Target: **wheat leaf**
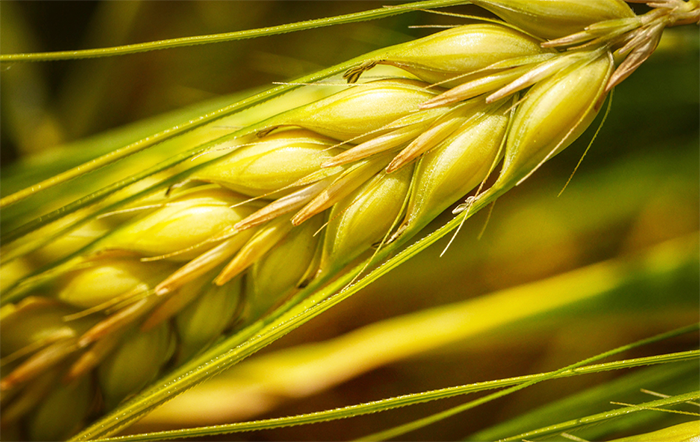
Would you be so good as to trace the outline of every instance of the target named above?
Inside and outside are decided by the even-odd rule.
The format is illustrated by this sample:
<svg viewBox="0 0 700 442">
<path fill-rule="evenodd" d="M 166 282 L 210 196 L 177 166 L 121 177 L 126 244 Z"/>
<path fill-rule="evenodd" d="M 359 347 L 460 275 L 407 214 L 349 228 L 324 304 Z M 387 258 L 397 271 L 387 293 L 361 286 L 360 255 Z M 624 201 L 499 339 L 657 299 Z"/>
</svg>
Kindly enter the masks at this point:
<svg viewBox="0 0 700 442">
<path fill-rule="evenodd" d="M 451 397 L 510 386 L 549 376 L 550 372 L 477 383 L 411 394 L 329 410 L 293 416 L 229 424 L 140 434 L 103 439 L 99 441 L 137 441 L 158 440 L 226 434 L 316 423 L 359 416 Z M 643 366 L 696 360 L 700 354 L 699 350 L 688 351 L 586 366 L 556 375 L 554 379 Z"/>
<path fill-rule="evenodd" d="M 534 379 L 526 382 L 486 396 L 432 415 L 361 438 L 360 440 L 385 440 L 397 437 L 420 428 L 427 426 L 475 407 L 523 389 L 549 379 L 566 371 L 573 370 L 595 361 L 638 347 L 694 331 L 700 329 L 700 324 L 694 324 L 689 326 L 683 327 L 629 344 L 600 354 L 568 366 L 547 375 L 539 379 Z M 650 402 L 642 405 L 648 407 L 654 407 L 678 403 L 696 399 L 699 393 L 695 392 L 687 395 L 676 396 L 674 400 L 668 399 Z M 579 423 L 579 419 L 562 424 L 555 429 L 549 428 L 541 431 L 548 433 L 554 431 L 564 431 Z M 511 438 L 505 440 L 517 440 L 540 434 L 536 431 Z M 617 415 L 640 410 L 643 408 L 630 408 L 619 410 Z M 602 413 L 590 418 L 599 420 L 611 414 Z"/>
</svg>

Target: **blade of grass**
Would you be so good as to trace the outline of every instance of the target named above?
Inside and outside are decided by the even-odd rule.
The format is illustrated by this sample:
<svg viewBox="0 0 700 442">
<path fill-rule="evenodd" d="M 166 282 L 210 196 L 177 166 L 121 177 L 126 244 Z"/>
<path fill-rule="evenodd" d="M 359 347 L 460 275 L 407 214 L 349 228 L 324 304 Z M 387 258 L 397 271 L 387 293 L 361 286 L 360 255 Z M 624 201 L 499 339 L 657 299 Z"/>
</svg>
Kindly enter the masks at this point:
<svg viewBox="0 0 700 442">
<path fill-rule="evenodd" d="M 381 8 L 327 18 L 315 19 L 294 23 L 243 31 L 169 39 L 150 42 L 95 49 L 68 51 L 0 55 L 0 62 L 19 62 L 65 60 L 73 60 L 124 55 L 159 50 L 247 39 L 280 34 L 323 27 L 378 19 L 401 14 L 419 9 L 427 9 L 445 7 L 471 3 L 465 0 L 428 0 Z"/>
<path fill-rule="evenodd" d="M 700 390 L 654 401 L 646 402 L 641 404 L 628 406 L 609 411 L 571 420 L 504 439 L 498 442 L 516 441 L 555 433 L 559 433 L 585 425 L 589 425 L 640 411 L 645 411 L 650 409 L 666 407 L 696 400 L 700 397 Z"/>
<path fill-rule="evenodd" d="M 586 359 L 558 370 L 542 378 L 529 381 L 486 396 L 406 424 L 401 425 L 363 437 L 358 440 L 385 440 L 397 437 L 476 407 L 483 404 L 518 391 L 553 377 L 563 372 L 581 367 L 595 361 L 638 347 L 687 333 L 699 330 L 700 324 L 695 324 L 683 327 L 629 344 L 617 348 Z M 644 406 L 660 406 L 693 400 L 698 397 L 697 392 L 686 395 L 682 395 L 683 399 L 678 402 L 674 402 L 680 395 L 673 400 L 667 399 L 646 404 Z M 534 433 L 528 433 L 508 440 L 520 439 L 534 435 Z M 562 424 L 561 431 L 568 429 L 570 424 L 576 420 Z M 628 410 L 640 411 L 631 407 L 622 410 Z M 600 415 L 607 415 L 610 413 L 603 413 Z M 619 415 L 626 413 L 620 412 Z"/>
<path fill-rule="evenodd" d="M 558 422 L 567 421 L 580 416 L 598 413 L 609 408 L 610 401 L 619 400 L 635 400 L 639 397 L 650 399 L 639 392 L 643 388 L 674 393 L 684 392 L 694 389 L 698 381 L 698 366 L 700 359 L 696 358 L 683 369 L 680 365 L 674 366 L 667 365 L 636 371 L 543 405 L 535 409 L 521 413 L 509 420 L 468 436 L 465 440 L 497 440 L 537 428 L 548 426 Z M 587 428 L 584 432 L 577 432 L 578 436 L 588 440 L 601 440 L 610 435 L 636 429 L 643 423 L 653 423 L 654 417 L 659 420 L 665 417 L 661 415 L 653 416 L 644 416 L 640 415 Z"/>
<path fill-rule="evenodd" d="M 461 395 L 510 386 L 549 376 L 551 373 L 536 374 L 483 382 L 411 394 L 329 410 L 293 416 L 221 425 L 148 433 L 101 439 L 99 441 L 140 441 L 157 440 L 216 435 L 317 423 L 359 416 Z M 568 377 L 636 367 L 696 360 L 700 354 L 699 350 L 688 351 L 586 366 L 557 374 L 552 379 Z"/>
</svg>

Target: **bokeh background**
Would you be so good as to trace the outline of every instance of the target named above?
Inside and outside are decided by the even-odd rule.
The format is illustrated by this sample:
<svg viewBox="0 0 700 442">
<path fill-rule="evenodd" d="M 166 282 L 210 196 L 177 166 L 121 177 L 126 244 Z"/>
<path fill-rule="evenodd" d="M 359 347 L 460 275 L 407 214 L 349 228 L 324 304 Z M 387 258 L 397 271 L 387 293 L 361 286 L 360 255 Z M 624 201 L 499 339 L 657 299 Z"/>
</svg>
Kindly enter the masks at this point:
<svg viewBox="0 0 700 442">
<path fill-rule="evenodd" d="M 526 182 L 499 200 L 480 239 L 487 213 L 472 217 L 442 259 L 446 238 L 336 308 L 305 325 L 226 374 L 187 393 L 132 428 L 133 432 L 282 416 L 322 410 L 419 391 L 553 370 L 634 340 L 698 321 L 698 236 L 700 205 L 698 128 L 700 119 L 698 39 L 697 28 L 668 30 L 656 54 L 616 90 L 610 115 L 566 191 L 558 196 L 592 138 L 596 125 Z M 385 46 L 430 34 L 434 29 L 413 26 L 460 24 L 468 20 L 419 11 L 385 19 L 248 40 L 100 59 L 3 65 L 0 74 L 3 196 L 41 176 L 97 155 L 141 133 L 234 99 L 228 96 L 290 79 Z M 220 1 L 176 2 L 1 2 L 0 53 L 82 49 L 262 27 L 377 8 L 389 2 Z M 547 382 L 402 437 L 407 440 L 491 439 L 611 408 L 609 401 L 638 402 L 654 399 L 639 392 L 637 385 L 666 394 L 683 393 L 698 385 L 697 370 L 657 375 L 660 381 L 640 369 Z M 347 440 L 415 419 L 466 401 L 461 397 L 349 420 L 211 438 L 219 440 Z M 623 359 L 697 348 L 698 336 L 691 334 L 622 355 Z M 646 419 L 605 437 L 650 430 L 684 419 L 650 411 Z M 437 308 L 461 312 L 465 320 L 442 324 Z M 535 413 L 542 407 L 588 391 L 589 402 L 577 396 L 570 410 L 561 404 Z M 591 293 L 558 306 L 555 301 L 578 290 Z M 525 298 L 533 312 L 523 316 L 511 315 Z M 476 7 L 450 7 L 449 12 L 481 13 Z M 22 215 L 47 210 L 29 202 Z M 427 228 L 434 229 L 450 219 L 449 211 Z M 505 431 L 491 426 L 510 421 L 514 425 Z M 640 379 L 633 381 L 620 377 L 631 373 Z"/>
</svg>

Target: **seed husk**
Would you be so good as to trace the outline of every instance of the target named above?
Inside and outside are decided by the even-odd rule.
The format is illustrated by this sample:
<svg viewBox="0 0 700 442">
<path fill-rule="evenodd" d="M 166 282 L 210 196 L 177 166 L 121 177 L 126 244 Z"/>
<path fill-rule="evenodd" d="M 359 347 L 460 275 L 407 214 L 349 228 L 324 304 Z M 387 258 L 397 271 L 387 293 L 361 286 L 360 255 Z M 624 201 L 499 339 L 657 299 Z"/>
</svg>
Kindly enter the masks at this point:
<svg viewBox="0 0 700 442">
<path fill-rule="evenodd" d="M 215 247 L 202 254 L 179 269 L 159 284 L 155 289 L 156 295 L 161 296 L 165 295 L 177 289 L 203 275 L 220 265 L 240 250 L 251 238 L 257 232 L 252 229 L 236 233 L 230 238 L 225 240 Z"/>
<path fill-rule="evenodd" d="M 236 255 L 219 274 L 213 282 L 218 285 L 223 285 L 252 265 L 269 251 L 291 231 L 293 225 L 290 221 L 290 216 L 281 216 L 260 227 L 253 237 L 240 249 Z"/>
<path fill-rule="evenodd" d="M 375 60 L 368 60 L 365 65 L 346 73 L 346 78 L 355 78 L 359 75 L 357 70 L 363 71 L 377 64 L 389 64 L 403 69 L 429 83 L 439 83 L 451 87 L 460 84 L 460 76 L 484 69 L 495 63 L 508 59 L 540 54 L 549 51 L 542 48 L 538 40 L 513 29 L 493 24 L 473 24 L 450 29 L 389 49 L 382 57 Z"/>
<path fill-rule="evenodd" d="M 30 356 L 16 367 L 8 374 L 4 376 L 0 382 L 0 392 L 4 393 L 34 379 L 52 369 L 63 362 L 79 350 L 76 338 L 68 338 L 59 340 L 48 345 Z"/>
<path fill-rule="evenodd" d="M 123 333 L 117 332 L 104 337 L 95 343 L 81 354 L 71 365 L 62 379 L 63 382 L 72 382 L 86 375 L 101 363 L 119 344 Z"/>
<path fill-rule="evenodd" d="M 279 115 L 268 121 L 267 131 L 282 126 L 297 126 L 312 130 L 320 134 L 342 141 L 352 140 L 359 143 L 372 137 L 374 133 L 400 118 L 418 110 L 419 104 L 435 95 L 435 92 L 426 90 L 427 84 L 414 80 L 394 79 L 376 81 L 354 86 L 327 98 Z"/>
<path fill-rule="evenodd" d="M 589 60 L 569 68 L 555 76 L 537 84 L 530 89 L 516 110 L 507 138 L 504 162 L 498 180 L 488 192 L 493 193 L 500 192 L 518 183 L 528 176 L 545 161 L 560 152 L 573 142 L 590 124 L 597 114 L 599 103 L 605 94 L 604 88 L 613 66 L 612 55 L 608 52 L 595 51 L 590 53 Z"/>
<path fill-rule="evenodd" d="M 149 330 L 177 314 L 186 306 L 207 292 L 209 286 L 214 275 L 210 272 L 185 284 L 174 292 L 168 293 L 167 299 L 153 309 L 148 315 L 141 325 L 141 330 L 145 331 Z"/>
<path fill-rule="evenodd" d="M 89 413 L 94 396 L 94 389 L 90 378 L 85 377 L 68 384 L 59 383 L 54 385 L 54 389 L 29 416 L 27 426 L 30 439 L 38 441 L 65 440 L 79 429 Z"/>
<path fill-rule="evenodd" d="M 493 102 L 529 87 L 559 72 L 566 70 L 570 67 L 575 65 L 590 58 L 586 53 L 575 52 L 567 54 L 559 55 L 536 66 L 532 67 L 529 71 L 507 85 L 485 98 L 487 102 Z"/>
<path fill-rule="evenodd" d="M 463 103 L 461 105 L 453 107 L 451 111 L 446 114 L 416 138 L 398 154 L 396 155 L 385 169 L 387 173 L 392 173 L 414 160 L 424 153 L 432 149 L 453 133 L 467 120 L 474 115 L 475 108 L 479 103 L 478 99 Z"/>
<path fill-rule="evenodd" d="M 161 262 L 143 263 L 134 259 L 110 259 L 91 261 L 92 266 L 74 271 L 66 275 L 64 284 L 58 291 L 57 298 L 73 306 L 87 308 L 96 306 L 133 291 L 141 286 L 144 291 L 152 288 L 174 269 L 170 264 Z"/>
<path fill-rule="evenodd" d="M 221 335 L 224 330 L 234 321 L 243 301 L 242 278 L 238 277 L 230 281 L 225 286 L 218 286 L 208 283 L 194 301 L 190 303 L 179 312 L 175 318 L 176 329 L 180 338 L 180 345 L 178 349 L 178 360 L 182 361 L 188 359 Z"/>
<path fill-rule="evenodd" d="M 235 225 L 234 228 L 240 231 L 246 230 L 285 214 L 303 207 L 319 194 L 326 189 L 334 181 L 329 178 L 307 186 L 284 197 L 278 199 L 252 214 Z"/>
<path fill-rule="evenodd" d="M 619 0 L 473 0 L 473 3 L 496 14 L 504 20 L 534 35 L 547 39 L 558 38 L 581 31 L 586 27 L 595 23 L 608 20 L 634 17 L 634 13 L 624 1 Z"/>
<path fill-rule="evenodd" d="M 382 241 L 396 221 L 404 204 L 405 197 L 409 189 L 413 172 L 412 167 L 406 167 L 396 173 L 388 174 L 382 171 L 367 182 L 361 187 L 335 205 L 331 211 L 324 242 L 319 274 L 329 273 L 341 268 L 368 250 L 374 245 Z"/>
<path fill-rule="evenodd" d="M 123 337 L 122 343 L 97 369 L 98 380 L 107 408 L 112 409 L 121 401 L 144 387 L 155 378 L 163 365 L 173 354 L 175 342 L 170 324 L 165 323 L 147 332 L 132 330 Z"/>
<path fill-rule="evenodd" d="M 133 221 L 118 229 L 94 247 L 99 250 L 123 250 L 138 253 L 144 256 L 172 255 L 167 259 L 177 261 L 188 261 L 217 244 L 205 242 L 225 228 L 234 224 L 251 213 L 252 209 L 246 206 L 230 207 L 243 201 L 242 197 L 220 188 L 195 188 L 173 198 L 166 206 Z M 187 249 L 185 253 L 175 253 Z"/>
<path fill-rule="evenodd" d="M 51 370 L 43 373 L 20 390 L 16 390 L 3 394 L 2 399 L 2 414 L 0 417 L 0 422 L 2 426 L 3 437 L 5 437 L 5 430 L 10 426 L 16 423 L 34 409 L 49 395 L 58 381 L 59 374 L 58 370 Z"/>
<path fill-rule="evenodd" d="M 295 214 L 291 221 L 293 225 L 298 226 L 315 215 L 331 207 L 364 183 L 380 170 L 385 167 L 391 157 L 391 153 L 384 153 L 361 161 L 353 165 L 346 170 L 327 187 L 305 206 L 301 210 Z"/>
<path fill-rule="evenodd" d="M 522 66 L 509 69 L 501 70 L 494 73 L 487 73 L 465 82 L 437 96 L 421 105 L 421 109 L 431 109 L 437 107 L 447 106 L 462 101 L 470 99 L 482 94 L 492 91 L 497 88 L 504 86 L 517 79 L 530 70 L 531 66 Z"/>
<path fill-rule="evenodd" d="M 483 104 L 473 109 L 472 117 L 450 137 L 423 157 L 417 167 L 406 214 L 401 230 L 410 235 L 420 229 L 455 201 L 480 184 L 487 176 L 499 159 L 502 141 L 505 135 L 509 117 L 505 110 L 509 101 L 505 100 L 494 104 Z"/>
<path fill-rule="evenodd" d="M 274 192 L 275 199 L 284 194 L 275 191 L 286 188 L 303 177 L 317 170 L 321 164 L 342 151 L 342 149 L 332 147 L 336 141 L 308 130 L 296 129 L 271 134 L 218 160 L 195 173 L 191 178 L 216 183 L 244 195 L 256 197 Z"/>
<path fill-rule="evenodd" d="M 76 310 L 54 299 L 34 297 L 28 297 L 15 306 L 12 312 L 4 316 L 0 322 L 0 354 L 4 358 L 29 346 L 33 346 L 37 343 L 43 343 L 47 345 L 58 340 L 79 336 L 95 324 L 96 318 L 83 318 L 73 321 L 65 322 L 62 317 L 75 313 Z"/>
<path fill-rule="evenodd" d="M 284 300 L 295 291 L 306 274 L 310 272 L 309 267 L 314 260 L 314 256 L 317 252 L 317 245 L 323 235 L 316 235 L 326 218 L 322 215 L 317 215 L 301 226 L 293 230 L 263 257 L 254 263 L 247 274 L 246 282 L 247 308 L 246 316 L 250 318 L 259 318 L 272 307 Z"/>
</svg>

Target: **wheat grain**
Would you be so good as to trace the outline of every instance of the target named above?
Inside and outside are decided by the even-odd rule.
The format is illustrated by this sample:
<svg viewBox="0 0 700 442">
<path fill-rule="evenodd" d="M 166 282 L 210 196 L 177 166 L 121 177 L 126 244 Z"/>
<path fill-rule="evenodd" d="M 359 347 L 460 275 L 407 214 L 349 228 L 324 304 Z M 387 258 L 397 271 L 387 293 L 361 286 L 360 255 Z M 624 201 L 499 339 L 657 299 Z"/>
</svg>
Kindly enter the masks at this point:
<svg viewBox="0 0 700 442">
<path fill-rule="evenodd" d="M 545 39 L 554 39 L 576 33 L 589 26 L 599 22 L 610 20 L 634 17 L 634 13 L 623 0 L 591 0 L 587 1 L 571 0 L 556 1 L 544 0 L 474 0 L 475 4 L 491 11 L 506 21 L 526 31 Z"/>
</svg>

